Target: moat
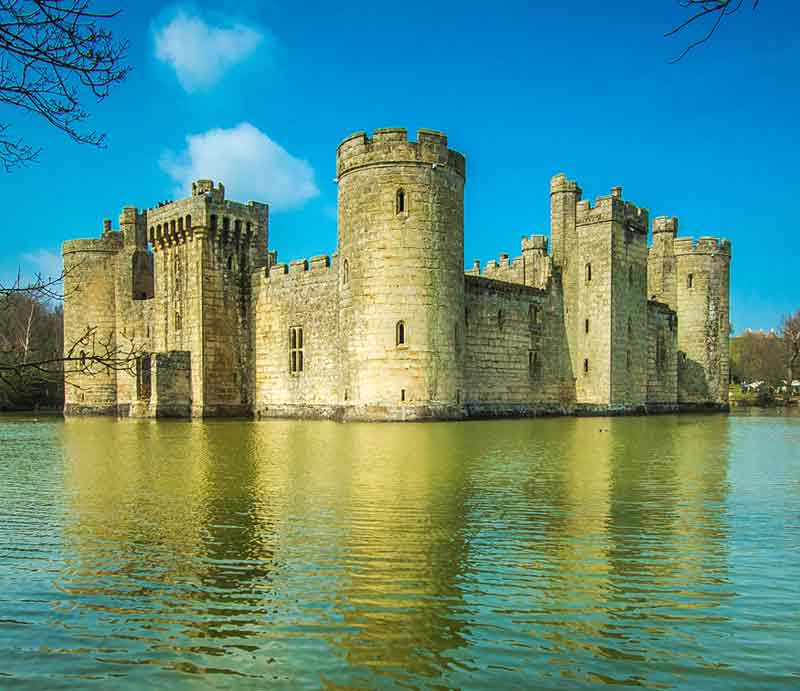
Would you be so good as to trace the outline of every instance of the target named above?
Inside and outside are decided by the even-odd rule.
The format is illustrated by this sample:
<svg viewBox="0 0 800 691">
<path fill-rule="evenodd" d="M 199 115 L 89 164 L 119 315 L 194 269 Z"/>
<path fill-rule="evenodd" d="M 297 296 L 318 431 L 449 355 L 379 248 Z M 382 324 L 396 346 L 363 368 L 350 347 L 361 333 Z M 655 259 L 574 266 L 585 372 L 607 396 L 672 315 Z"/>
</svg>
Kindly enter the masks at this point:
<svg viewBox="0 0 800 691">
<path fill-rule="evenodd" d="M 322 421 L 171 421 L 0 417 L 0 687 L 44 688 L 592 688 L 610 685 L 667 689 L 789 689 L 800 684 L 800 454 L 800 415 L 751 412 L 732 415 L 533 419 L 421 424 L 340 424 Z"/>
</svg>

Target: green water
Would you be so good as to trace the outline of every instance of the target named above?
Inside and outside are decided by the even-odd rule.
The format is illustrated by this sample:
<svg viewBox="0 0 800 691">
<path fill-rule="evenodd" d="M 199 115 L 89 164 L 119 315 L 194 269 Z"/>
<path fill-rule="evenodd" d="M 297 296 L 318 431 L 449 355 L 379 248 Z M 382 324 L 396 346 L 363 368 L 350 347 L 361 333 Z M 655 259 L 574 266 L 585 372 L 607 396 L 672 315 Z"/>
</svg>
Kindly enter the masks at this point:
<svg viewBox="0 0 800 691">
<path fill-rule="evenodd" d="M 800 687 L 800 416 L 716 416 L 561 419 L 422 424 L 339 424 L 324 422 L 169 422 L 0 418 L 0 688 L 585 688 L 613 685 L 669 689 L 795 689 Z"/>
</svg>

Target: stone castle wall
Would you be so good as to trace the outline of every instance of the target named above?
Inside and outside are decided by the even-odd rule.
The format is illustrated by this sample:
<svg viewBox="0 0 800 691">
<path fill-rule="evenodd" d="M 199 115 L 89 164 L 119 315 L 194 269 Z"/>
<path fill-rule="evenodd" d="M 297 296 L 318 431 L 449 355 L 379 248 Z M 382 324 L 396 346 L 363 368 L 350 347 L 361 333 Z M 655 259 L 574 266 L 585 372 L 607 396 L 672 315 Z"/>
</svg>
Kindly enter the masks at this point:
<svg viewBox="0 0 800 691">
<path fill-rule="evenodd" d="M 550 182 L 550 247 L 544 235 L 523 236 L 519 255 L 463 269 L 465 160 L 439 131 L 421 130 L 411 142 L 405 129 L 383 129 L 349 136 L 338 146 L 339 234 L 336 254 L 281 264 L 268 248 L 268 208 L 265 204 L 227 201 L 224 187 L 205 179 L 194 182 L 191 197 L 141 211 L 125 206 L 116 231 L 106 221 L 100 239 L 65 242 L 65 349 L 81 366 L 67 378 L 65 413 L 153 416 L 245 415 L 378 420 L 450 419 L 487 416 L 626 412 L 727 405 L 730 244 L 722 240 L 677 238 L 677 218 L 658 217 L 653 223 L 653 244 L 648 250 L 649 212 L 623 199 L 621 187 L 590 204 L 577 184 L 559 173 Z M 93 366 L 98 342 L 129 358 L 118 367 Z"/>
</svg>

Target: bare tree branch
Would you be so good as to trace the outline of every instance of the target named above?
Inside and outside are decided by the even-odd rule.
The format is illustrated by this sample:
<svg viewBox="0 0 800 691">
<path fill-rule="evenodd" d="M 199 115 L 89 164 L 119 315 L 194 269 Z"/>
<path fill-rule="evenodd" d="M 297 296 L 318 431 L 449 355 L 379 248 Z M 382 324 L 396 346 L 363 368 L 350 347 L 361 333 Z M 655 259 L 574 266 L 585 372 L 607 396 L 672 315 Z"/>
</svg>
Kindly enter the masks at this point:
<svg viewBox="0 0 800 691">
<path fill-rule="evenodd" d="M 85 95 L 100 101 L 106 98 L 113 86 L 124 80 L 131 68 L 125 63 L 128 45 L 127 41 L 117 41 L 105 23 L 118 15 L 119 11 L 95 11 L 92 6 L 93 0 L 0 0 L 0 103 L 38 115 L 77 142 L 100 147 L 105 145 L 105 134 L 83 127 L 90 115 L 82 103 Z M 10 135 L 8 122 L 0 122 L 0 160 L 6 172 L 36 160 L 39 150 Z"/>
<path fill-rule="evenodd" d="M 707 18 L 711 21 L 710 27 L 701 37 L 689 43 L 679 55 L 668 62 L 673 64 L 679 62 L 692 50 L 698 46 L 707 42 L 714 34 L 724 18 L 737 12 L 742 6 L 745 0 L 680 0 L 680 5 L 691 10 L 692 14 L 685 20 L 663 35 L 670 38 L 681 32 L 691 25 Z M 753 11 L 759 6 L 761 0 L 751 0 Z"/>
</svg>

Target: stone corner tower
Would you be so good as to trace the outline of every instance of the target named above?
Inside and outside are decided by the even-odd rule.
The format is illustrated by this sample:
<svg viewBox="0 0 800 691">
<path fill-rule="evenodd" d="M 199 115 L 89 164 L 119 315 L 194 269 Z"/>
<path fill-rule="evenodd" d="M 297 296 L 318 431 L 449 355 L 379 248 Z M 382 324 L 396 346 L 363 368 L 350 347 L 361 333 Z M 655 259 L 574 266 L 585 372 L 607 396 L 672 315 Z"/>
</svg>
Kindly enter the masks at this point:
<svg viewBox="0 0 800 691">
<path fill-rule="evenodd" d="M 728 240 L 711 237 L 701 237 L 696 241 L 691 237 L 678 237 L 678 219 L 674 217 L 656 217 L 653 223 L 653 241 L 648 258 L 648 295 L 668 305 L 677 313 L 678 321 L 677 337 L 678 359 L 678 403 L 727 408 L 729 379 L 730 279 L 731 244 Z"/>
<path fill-rule="evenodd" d="M 406 129 L 376 129 L 370 138 L 362 131 L 345 138 L 337 148 L 339 309 L 341 366 L 340 394 L 345 418 L 415 419 L 457 417 L 463 414 L 464 308 L 464 209 L 465 157 L 449 148 L 446 134 L 420 128 L 416 142 L 408 140 Z"/>
</svg>

